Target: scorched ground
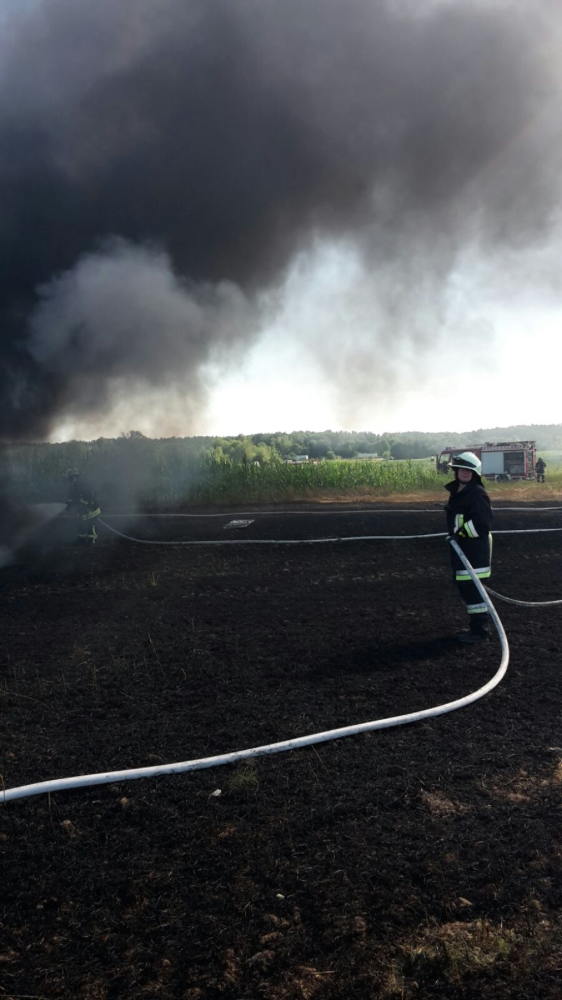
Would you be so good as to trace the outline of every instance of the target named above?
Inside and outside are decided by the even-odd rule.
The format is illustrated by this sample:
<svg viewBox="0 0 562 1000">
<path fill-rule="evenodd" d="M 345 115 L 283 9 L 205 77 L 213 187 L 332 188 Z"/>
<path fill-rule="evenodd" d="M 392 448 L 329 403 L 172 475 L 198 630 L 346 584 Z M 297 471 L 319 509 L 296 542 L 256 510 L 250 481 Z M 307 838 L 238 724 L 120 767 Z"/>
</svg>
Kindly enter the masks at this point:
<svg viewBox="0 0 562 1000">
<path fill-rule="evenodd" d="M 0 806 L 0 844 L 4 857 L 0 899 L 0 996 L 116 1000 L 144 998 L 255 1000 L 414 997 L 554 998 L 560 996 L 562 816 L 562 609 L 519 609 L 497 604 L 511 645 L 511 665 L 502 686 L 471 708 L 421 724 L 364 735 L 232 767 L 38 797 Z M 450 581 L 444 540 L 358 542 L 306 547 L 163 548 L 115 541 L 101 531 L 98 551 L 86 552 L 65 544 L 71 524 L 61 521 L 44 545 L 1 576 L 1 677 L 4 787 L 60 776 L 184 760 L 428 707 L 474 691 L 494 673 L 501 656 L 497 639 L 486 648 L 459 649 L 450 638 L 464 624 L 462 607 Z M 271 509 L 240 535 L 226 534 L 225 519 L 111 522 L 123 530 L 153 538 L 298 537 L 443 531 L 442 514 L 337 513 L 283 517 Z M 493 588 L 528 601 L 561 597 L 561 535 L 496 535 Z M 497 513 L 496 528 L 559 527 L 558 513 L 525 514 Z"/>
</svg>

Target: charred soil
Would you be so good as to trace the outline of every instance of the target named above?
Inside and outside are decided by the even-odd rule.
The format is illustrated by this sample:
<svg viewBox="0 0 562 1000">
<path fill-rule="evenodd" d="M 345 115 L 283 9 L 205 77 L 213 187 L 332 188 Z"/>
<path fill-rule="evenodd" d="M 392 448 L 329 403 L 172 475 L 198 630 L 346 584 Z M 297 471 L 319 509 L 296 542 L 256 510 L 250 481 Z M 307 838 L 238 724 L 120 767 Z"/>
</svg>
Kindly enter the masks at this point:
<svg viewBox="0 0 562 1000">
<path fill-rule="evenodd" d="M 559 998 L 562 963 L 562 735 L 562 608 L 527 609 L 497 604 L 512 649 L 508 676 L 492 694 L 467 709 L 425 722 L 332 742 L 242 765 L 77 790 L 0 805 L 0 848 L 4 856 L 0 896 L 0 997 L 96 1000 L 313 1000 L 389 998 Z M 454 699 L 481 686 L 498 669 L 500 644 L 460 649 L 452 637 L 464 624 L 464 610 L 452 586 L 444 540 L 366 541 L 309 546 L 156 547 L 117 540 L 102 528 L 95 552 L 70 545 L 71 522 L 61 521 L 0 578 L 1 624 L 0 676 L 2 779 L 6 787 L 62 776 L 185 760 L 429 707 Z M 443 532 L 443 514 L 339 511 L 280 516 L 270 507 L 244 530 L 224 530 L 229 518 L 111 520 L 119 530 L 153 539 L 300 538 Z M 527 601 L 561 598 L 562 534 L 495 536 L 493 588 Z M 496 528 L 560 527 L 559 512 L 497 512 Z"/>
</svg>

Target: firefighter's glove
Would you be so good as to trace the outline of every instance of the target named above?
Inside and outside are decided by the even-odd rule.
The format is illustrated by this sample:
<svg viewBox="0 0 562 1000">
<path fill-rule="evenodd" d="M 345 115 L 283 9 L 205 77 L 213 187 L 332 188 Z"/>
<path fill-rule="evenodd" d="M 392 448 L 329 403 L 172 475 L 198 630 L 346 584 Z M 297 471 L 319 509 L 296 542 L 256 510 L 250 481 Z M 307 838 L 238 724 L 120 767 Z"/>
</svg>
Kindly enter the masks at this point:
<svg viewBox="0 0 562 1000">
<path fill-rule="evenodd" d="M 446 541 L 449 542 L 454 541 L 458 542 L 464 540 L 468 537 L 462 528 L 456 532 L 452 534 L 446 534 Z"/>
</svg>

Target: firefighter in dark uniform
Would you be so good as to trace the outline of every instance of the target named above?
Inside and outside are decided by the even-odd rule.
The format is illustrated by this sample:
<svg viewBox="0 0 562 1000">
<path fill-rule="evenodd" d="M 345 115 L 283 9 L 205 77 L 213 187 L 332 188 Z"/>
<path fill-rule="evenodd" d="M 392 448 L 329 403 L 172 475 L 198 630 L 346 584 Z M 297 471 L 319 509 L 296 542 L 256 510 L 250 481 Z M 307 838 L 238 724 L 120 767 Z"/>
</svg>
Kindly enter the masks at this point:
<svg viewBox="0 0 562 1000">
<path fill-rule="evenodd" d="M 97 499 L 92 489 L 82 479 L 78 469 L 69 469 L 66 474 L 66 478 L 69 484 L 66 510 L 76 508 L 77 512 L 76 528 L 77 528 L 78 541 L 90 546 L 95 545 L 97 537 L 96 522 L 101 512 Z"/>
<path fill-rule="evenodd" d="M 473 568 L 479 580 L 489 580 L 491 573 L 492 539 L 490 533 L 493 519 L 490 499 L 482 483 L 481 475 L 482 465 L 477 456 L 470 452 L 465 452 L 452 458 L 450 465 L 455 474 L 455 479 L 444 487 L 450 495 L 446 508 L 448 534 L 455 539 Z M 451 565 L 454 579 L 469 614 L 469 630 L 457 636 L 462 643 L 475 643 L 487 641 L 489 634 L 489 617 L 488 609 L 465 567 L 454 549 L 450 546 Z"/>
<path fill-rule="evenodd" d="M 537 476 L 537 481 L 545 483 L 545 477 L 544 473 L 546 466 L 546 464 L 542 457 L 539 457 L 535 465 L 535 469 Z"/>
</svg>

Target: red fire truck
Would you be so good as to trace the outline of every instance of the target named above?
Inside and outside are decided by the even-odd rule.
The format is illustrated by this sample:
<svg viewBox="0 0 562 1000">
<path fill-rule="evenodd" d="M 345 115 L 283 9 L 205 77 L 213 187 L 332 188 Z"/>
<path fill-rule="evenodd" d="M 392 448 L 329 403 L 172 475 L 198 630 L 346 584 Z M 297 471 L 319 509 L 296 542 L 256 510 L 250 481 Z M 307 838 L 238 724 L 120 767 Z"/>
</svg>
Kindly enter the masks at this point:
<svg viewBox="0 0 562 1000">
<path fill-rule="evenodd" d="M 497 481 L 526 480 L 535 479 L 536 447 L 535 441 L 493 443 L 487 442 L 483 444 L 444 449 L 436 458 L 436 465 L 437 471 L 448 473 L 448 465 L 451 457 L 469 451 L 481 458 L 483 477 Z"/>
</svg>

